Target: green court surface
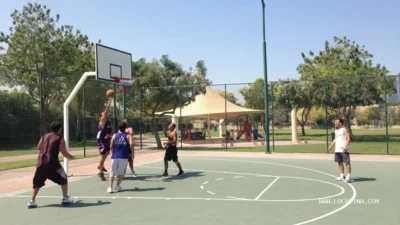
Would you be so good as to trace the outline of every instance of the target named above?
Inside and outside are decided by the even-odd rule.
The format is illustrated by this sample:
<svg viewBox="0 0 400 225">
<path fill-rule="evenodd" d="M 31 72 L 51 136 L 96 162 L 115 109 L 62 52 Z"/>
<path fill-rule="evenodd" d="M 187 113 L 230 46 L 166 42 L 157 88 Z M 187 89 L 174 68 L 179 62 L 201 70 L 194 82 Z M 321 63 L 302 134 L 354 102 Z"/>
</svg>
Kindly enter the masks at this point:
<svg viewBox="0 0 400 225">
<path fill-rule="evenodd" d="M 128 174 L 122 185 L 123 191 L 111 194 L 107 193 L 108 182 L 101 182 L 97 176 L 87 177 L 70 183 L 69 192 L 75 202 L 69 206 L 61 206 L 60 187 L 53 185 L 48 180 L 47 187 L 41 190 L 37 199 L 38 208 L 28 210 L 27 203 L 30 197 L 30 191 L 0 196 L 1 225 L 39 224 L 44 225 L 129 224 L 152 225 L 156 224 L 185 225 L 191 224 L 196 225 L 210 224 L 223 225 L 241 224 L 245 225 L 252 224 L 314 224 L 335 225 L 343 223 L 348 224 L 375 224 L 396 225 L 400 224 L 398 188 L 400 183 L 397 175 L 400 168 L 400 163 L 356 161 L 352 162 L 352 183 L 334 180 L 338 174 L 337 165 L 331 160 L 280 159 L 187 157 L 180 157 L 185 174 L 180 177 L 176 177 L 177 172 L 175 164 L 170 163 L 169 177 L 161 177 L 163 170 L 163 161 L 153 162 L 135 167 L 138 178 L 131 178 Z"/>
</svg>

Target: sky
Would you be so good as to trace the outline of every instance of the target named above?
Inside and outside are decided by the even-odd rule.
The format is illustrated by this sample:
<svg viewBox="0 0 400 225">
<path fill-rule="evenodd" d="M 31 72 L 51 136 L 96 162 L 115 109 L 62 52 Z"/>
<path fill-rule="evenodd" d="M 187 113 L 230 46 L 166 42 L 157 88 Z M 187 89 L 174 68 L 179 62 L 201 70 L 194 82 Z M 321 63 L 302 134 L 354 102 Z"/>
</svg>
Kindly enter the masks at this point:
<svg viewBox="0 0 400 225">
<path fill-rule="evenodd" d="M 97 0 L 40 0 L 35 2 L 47 5 L 52 11 L 53 15 L 60 14 L 60 24 L 69 24 L 80 30 L 94 42 L 101 39 L 102 44 L 131 53 L 134 61 L 143 57 L 149 60 L 159 58 L 165 54 L 182 65 L 186 70 L 198 61 L 203 59 L 208 70 L 207 76 L 214 84 L 237 83 L 250 83 L 260 77 L 264 77 L 263 56 L 262 9 L 260 0 L 157 0 L 153 1 L 135 0 L 117 0 L 113 1 Z M 296 79 L 300 77 L 296 68 L 302 61 L 301 53 L 306 52 L 323 50 L 325 40 L 333 42 L 333 36 L 345 36 L 361 45 L 374 55 L 373 62 L 387 67 L 392 75 L 400 73 L 400 31 L 398 22 L 400 21 L 400 0 L 337 0 L 333 1 L 321 0 L 266 0 L 266 29 L 268 81 L 275 81 L 288 78 Z M 0 0 L 0 31 L 7 33 L 12 23 L 10 15 L 14 9 L 21 10 L 28 0 Z"/>
</svg>

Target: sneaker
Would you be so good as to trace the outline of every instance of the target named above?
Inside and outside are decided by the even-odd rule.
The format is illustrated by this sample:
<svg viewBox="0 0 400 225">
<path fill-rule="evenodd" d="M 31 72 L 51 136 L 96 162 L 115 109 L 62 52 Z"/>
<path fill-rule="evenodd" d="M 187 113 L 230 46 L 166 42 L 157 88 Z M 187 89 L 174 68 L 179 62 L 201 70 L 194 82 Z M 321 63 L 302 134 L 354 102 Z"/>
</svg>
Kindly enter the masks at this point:
<svg viewBox="0 0 400 225">
<path fill-rule="evenodd" d="M 74 202 L 68 197 L 70 196 L 65 196 L 67 197 L 63 197 L 62 201 L 62 205 L 68 205 Z"/>
<path fill-rule="evenodd" d="M 351 182 L 350 177 L 351 176 L 346 176 L 345 181 L 345 182 L 350 183 Z"/>
<path fill-rule="evenodd" d="M 135 173 L 133 170 L 131 174 L 133 178 L 137 177 L 136 173 Z"/>
<path fill-rule="evenodd" d="M 338 181 L 343 181 L 345 177 L 344 176 L 342 177 L 340 176 L 335 179 Z"/>
<path fill-rule="evenodd" d="M 113 190 L 110 186 L 107 190 L 108 193 L 113 193 Z"/>
<path fill-rule="evenodd" d="M 102 181 L 106 181 L 106 179 L 104 175 L 104 173 L 100 172 L 99 171 L 98 175 Z"/>
<path fill-rule="evenodd" d="M 103 172 L 107 172 L 107 171 L 103 166 Z M 100 169 L 99 165 L 97 168 Z"/>
<path fill-rule="evenodd" d="M 116 184 L 114 188 L 114 190 L 116 190 L 118 192 L 122 190 L 122 188 L 118 185 Z"/>
<path fill-rule="evenodd" d="M 168 176 L 168 173 L 165 171 L 162 176 Z"/>
<path fill-rule="evenodd" d="M 28 207 L 29 209 L 34 208 L 38 207 L 37 206 L 37 205 L 34 200 L 30 200 L 28 203 Z"/>
<path fill-rule="evenodd" d="M 182 169 L 181 171 L 178 171 L 180 172 L 176 175 L 178 176 L 182 175 L 184 172 Z"/>
</svg>

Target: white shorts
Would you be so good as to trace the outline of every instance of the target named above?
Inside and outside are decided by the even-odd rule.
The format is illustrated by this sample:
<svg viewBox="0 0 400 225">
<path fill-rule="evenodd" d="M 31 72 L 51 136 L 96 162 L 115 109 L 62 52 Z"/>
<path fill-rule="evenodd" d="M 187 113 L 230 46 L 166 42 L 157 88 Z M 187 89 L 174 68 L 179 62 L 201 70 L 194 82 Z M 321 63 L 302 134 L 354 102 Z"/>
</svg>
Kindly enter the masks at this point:
<svg viewBox="0 0 400 225">
<path fill-rule="evenodd" d="M 119 176 L 124 176 L 126 174 L 126 170 L 128 163 L 128 159 L 112 159 L 111 162 L 111 173 L 116 175 Z"/>
</svg>

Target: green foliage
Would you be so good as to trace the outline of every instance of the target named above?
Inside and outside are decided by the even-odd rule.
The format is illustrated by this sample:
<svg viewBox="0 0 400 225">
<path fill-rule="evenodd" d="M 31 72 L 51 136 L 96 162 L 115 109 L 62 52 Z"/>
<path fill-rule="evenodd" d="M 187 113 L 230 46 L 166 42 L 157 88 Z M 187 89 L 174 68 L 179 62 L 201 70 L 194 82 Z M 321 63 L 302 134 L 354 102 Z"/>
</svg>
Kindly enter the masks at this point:
<svg viewBox="0 0 400 225">
<path fill-rule="evenodd" d="M 334 110 L 336 114 L 346 120 L 347 124 L 351 127 L 351 120 L 354 115 L 354 110 L 356 106 L 364 106 L 383 102 L 384 93 L 385 77 L 386 77 L 387 92 L 389 94 L 394 93 L 394 87 L 392 78 L 387 77 L 389 71 L 383 66 L 379 64 L 373 66 L 372 59 L 373 55 L 365 49 L 349 39 L 345 37 L 344 38 L 334 37 L 334 45 L 330 45 L 328 41 L 325 42 L 325 48 L 316 55 L 311 51 L 308 58 L 303 52 L 302 55 L 304 62 L 299 65 L 297 69 L 301 75 L 302 80 L 319 80 L 327 79 L 326 86 L 319 81 L 317 92 L 326 94 L 315 94 L 318 98 L 316 102 L 324 103 L 326 96 L 329 109 Z"/>
<path fill-rule="evenodd" d="M 235 97 L 233 93 L 226 91 L 227 92 L 223 91 L 218 91 L 219 95 L 228 101 L 236 105 L 241 105 L 238 103 L 238 99 Z"/>
<path fill-rule="evenodd" d="M 136 80 L 130 96 L 134 96 L 128 100 L 128 104 L 137 105 L 141 101 L 143 114 L 152 118 L 152 127 L 157 142 L 158 148 L 162 148 L 157 129 L 158 118 L 168 114 L 173 114 L 178 107 L 187 105 L 194 101 L 196 96 L 200 94 L 205 94 L 206 88 L 212 83 L 206 77 L 207 70 L 203 61 L 198 61 L 194 70 L 185 71 L 178 63 L 171 60 L 167 55 L 163 55 L 160 60 L 153 59 L 150 63 L 143 58 L 133 63 L 133 73 Z"/>
<path fill-rule="evenodd" d="M 39 115 L 39 111 L 37 106 L 28 94 L 24 93 L 14 92 L 0 91 L 0 113 L 2 134 L 0 136 L 0 146 L 5 147 L 20 142 L 25 143 L 29 143 L 36 142 L 40 134 L 39 126 L 41 121 L 38 121 Z"/>
<path fill-rule="evenodd" d="M 61 15 L 53 16 L 47 6 L 36 3 L 29 3 L 23 7 L 22 11 L 15 10 L 11 15 L 13 22 L 13 26 L 9 28 L 10 33 L 0 32 L 0 42 L 6 45 L 5 53 L 0 58 L 2 64 L 8 65 L 0 78 L 0 83 L 9 87 L 18 86 L 22 87 L 22 90 L 27 92 L 35 102 L 40 103 L 40 88 L 42 91 L 42 97 L 43 103 L 42 108 L 44 113 L 42 124 L 44 125 L 49 111 L 51 107 L 59 107 L 59 104 L 64 101 L 69 92 L 75 85 L 77 81 L 84 71 L 94 71 L 94 49 L 87 36 L 82 34 L 80 30 L 74 30 L 73 26 L 69 25 L 65 25 L 57 26 Z M 81 113 L 82 103 L 82 97 L 80 92 L 77 97 L 78 102 L 71 106 L 77 110 L 75 112 L 78 117 Z"/>
</svg>

